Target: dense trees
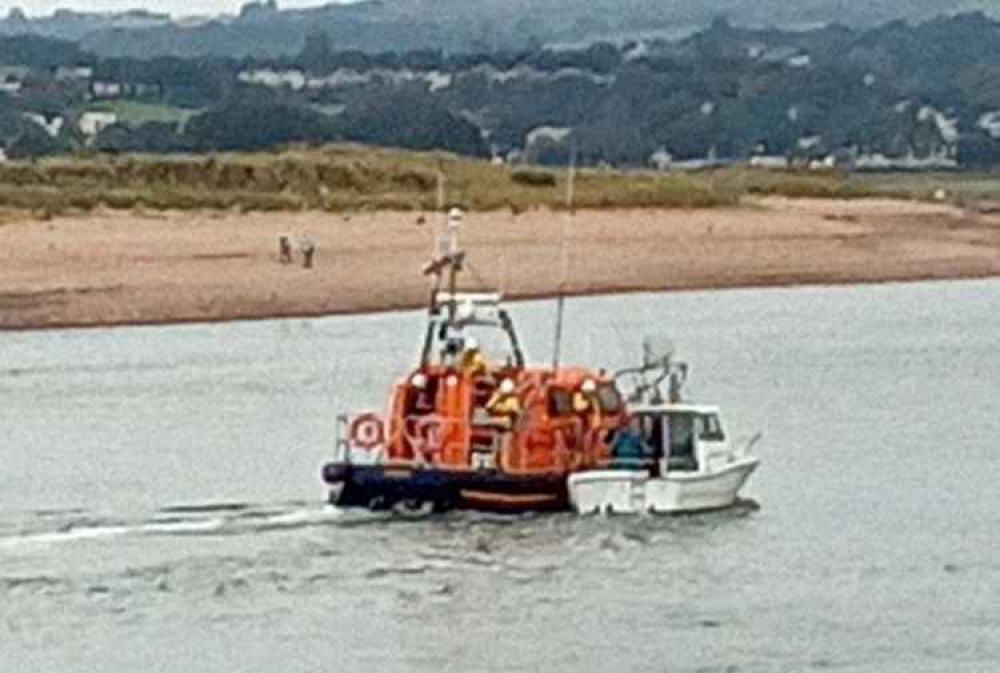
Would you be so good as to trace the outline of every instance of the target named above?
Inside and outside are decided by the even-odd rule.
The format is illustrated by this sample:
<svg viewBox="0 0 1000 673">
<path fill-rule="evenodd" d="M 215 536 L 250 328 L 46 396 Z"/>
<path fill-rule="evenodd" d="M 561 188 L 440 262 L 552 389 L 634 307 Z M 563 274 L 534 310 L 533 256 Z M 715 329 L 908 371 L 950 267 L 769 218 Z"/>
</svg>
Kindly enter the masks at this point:
<svg viewBox="0 0 1000 673">
<path fill-rule="evenodd" d="M 94 56 L 83 51 L 77 43 L 63 40 L 46 38 L 31 34 L 25 34 L 0 38 L 0 65 L 17 65 L 35 69 L 47 70 L 62 66 L 74 66 L 91 64 L 96 60 Z"/>
<path fill-rule="evenodd" d="M 287 103 L 275 96 L 265 95 L 253 90 L 236 94 L 191 119 L 185 126 L 184 137 L 191 147 L 200 151 L 223 150 L 254 150 L 295 142 L 326 142 L 338 139 L 338 133 L 328 117 L 304 106 Z"/>
<path fill-rule="evenodd" d="M 337 126 L 344 137 L 350 140 L 421 150 L 442 149 L 473 156 L 485 156 L 488 152 L 478 127 L 459 116 L 428 95 L 424 88 L 412 85 L 399 88 L 385 95 L 370 95 L 349 104 L 337 121 Z"/>
<path fill-rule="evenodd" d="M 643 165 L 661 149 L 678 160 L 708 156 L 739 159 L 758 153 L 805 157 L 843 151 L 923 156 L 954 147 L 960 134 L 959 158 L 981 166 L 1000 161 L 983 119 L 1000 120 L 1000 25 L 978 13 L 916 25 L 893 23 L 865 33 L 838 26 L 800 32 L 742 29 L 720 20 L 703 33 L 681 41 L 651 40 L 614 45 L 603 41 L 571 49 L 496 50 L 474 53 L 433 49 L 369 52 L 346 48 L 336 32 L 318 24 L 308 32 L 297 53 L 289 56 L 257 55 L 239 60 L 219 57 L 96 58 L 73 45 L 36 38 L 0 38 L 0 57 L 27 62 L 12 77 L 12 95 L 0 98 L 0 142 L 18 152 L 61 151 L 84 144 L 108 151 L 206 151 L 220 149 L 259 149 L 292 142 L 323 142 L 340 139 L 421 149 L 445 149 L 474 156 L 514 152 L 543 163 L 564 163 L 573 150 L 584 164 Z M 92 140 L 65 134 L 49 144 L 32 131 L 23 134 L 25 115 L 63 116 L 69 129 L 86 109 L 93 109 L 97 83 L 121 85 L 121 91 L 109 96 L 132 98 L 163 110 L 143 118 L 124 118 Z M 238 22 L 263 31 L 276 7 L 266 1 L 249 4 Z M 58 64 L 90 64 L 94 70 L 91 85 L 58 75 Z"/>
</svg>

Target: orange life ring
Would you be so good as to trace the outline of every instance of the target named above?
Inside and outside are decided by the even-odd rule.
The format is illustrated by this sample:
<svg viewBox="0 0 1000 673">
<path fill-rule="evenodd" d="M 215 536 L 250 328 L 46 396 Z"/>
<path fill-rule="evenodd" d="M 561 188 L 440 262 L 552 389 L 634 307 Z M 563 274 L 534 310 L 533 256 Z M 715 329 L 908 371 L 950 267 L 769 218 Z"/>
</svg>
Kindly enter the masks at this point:
<svg viewBox="0 0 1000 673">
<path fill-rule="evenodd" d="M 352 443 L 363 449 L 371 449 L 383 444 L 385 437 L 385 430 L 382 421 L 373 413 L 365 413 L 359 415 L 353 419 L 350 425 L 349 433 Z"/>
</svg>

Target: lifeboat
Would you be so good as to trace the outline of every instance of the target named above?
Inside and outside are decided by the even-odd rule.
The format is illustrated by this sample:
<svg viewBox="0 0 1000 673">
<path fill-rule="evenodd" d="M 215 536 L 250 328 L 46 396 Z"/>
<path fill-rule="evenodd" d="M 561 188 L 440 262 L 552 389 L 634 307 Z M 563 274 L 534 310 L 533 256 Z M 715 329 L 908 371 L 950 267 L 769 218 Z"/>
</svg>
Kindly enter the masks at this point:
<svg viewBox="0 0 1000 673">
<path fill-rule="evenodd" d="M 499 293 L 458 291 L 456 281 L 466 259 L 453 240 L 449 250 L 431 261 L 423 270 L 433 281 L 420 360 L 393 386 L 386 414 L 371 411 L 337 416 L 336 458 L 323 467 L 322 477 L 329 489 L 329 500 L 338 506 L 418 512 L 465 508 L 508 511 L 562 509 L 570 508 L 567 477 L 575 471 L 600 469 L 611 464 L 610 436 L 625 420 L 625 405 L 614 378 L 602 370 L 576 366 L 527 364 L 515 328 Z M 482 349 L 478 342 L 485 331 L 492 348 Z"/>
<path fill-rule="evenodd" d="M 567 477 L 571 472 L 610 465 L 611 457 L 608 435 L 623 422 L 626 407 L 613 379 L 600 370 L 577 367 L 528 366 L 524 361 L 511 320 L 495 295 L 446 294 L 434 298 L 422 361 L 393 386 L 386 415 L 369 412 L 337 417 L 337 458 L 323 469 L 323 480 L 331 487 L 330 500 L 337 505 L 419 511 L 464 508 L 511 510 L 568 508 Z M 477 341 L 463 333 L 472 325 L 496 327 L 507 335 L 512 352 L 500 365 L 469 365 L 477 359 Z M 452 313 L 465 315 L 460 331 L 456 331 Z"/>
</svg>

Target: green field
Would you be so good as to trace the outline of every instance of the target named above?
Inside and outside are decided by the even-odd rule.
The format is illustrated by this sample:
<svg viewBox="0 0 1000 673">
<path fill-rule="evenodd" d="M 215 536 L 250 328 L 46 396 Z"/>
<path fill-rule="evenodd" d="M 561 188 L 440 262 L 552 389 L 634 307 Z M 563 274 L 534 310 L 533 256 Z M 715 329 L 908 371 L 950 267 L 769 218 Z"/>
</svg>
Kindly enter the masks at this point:
<svg viewBox="0 0 1000 673">
<path fill-rule="evenodd" d="M 162 122 L 184 124 L 193 116 L 199 112 L 198 110 L 127 100 L 117 100 L 89 104 L 84 110 L 90 112 L 110 112 L 116 114 L 120 123 L 130 126 L 137 127 L 149 122 Z"/>
</svg>

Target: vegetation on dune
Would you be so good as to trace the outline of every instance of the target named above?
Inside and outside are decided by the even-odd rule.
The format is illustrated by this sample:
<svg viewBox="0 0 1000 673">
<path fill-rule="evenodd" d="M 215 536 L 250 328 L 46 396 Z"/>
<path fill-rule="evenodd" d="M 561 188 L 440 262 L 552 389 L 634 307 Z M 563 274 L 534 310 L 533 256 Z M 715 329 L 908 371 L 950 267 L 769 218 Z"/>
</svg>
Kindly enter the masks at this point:
<svg viewBox="0 0 1000 673">
<path fill-rule="evenodd" d="M 354 145 L 330 145 L 318 148 L 290 147 L 279 151 L 250 153 L 215 153 L 207 155 L 126 155 L 53 158 L 30 162 L 16 161 L 0 164 L 0 208 L 54 214 L 100 208 L 282 210 L 323 209 L 332 211 L 364 209 L 422 210 L 436 208 L 439 176 L 444 180 L 448 203 L 474 210 L 549 208 L 565 208 L 567 175 L 565 171 L 513 168 L 440 152 L 423 153 Z M 577 174 L 574 204 L 581 208 L 643 207 L 696 208 L 734 204 L 747 195 L 783 195 L 793 197 L 846 197 L 882 195 L 930 198 L 935 190 L 904 182 L 831 172 L 774 171 L 734 168 L 687 173 L 580 170 Z"/>
</svg>

